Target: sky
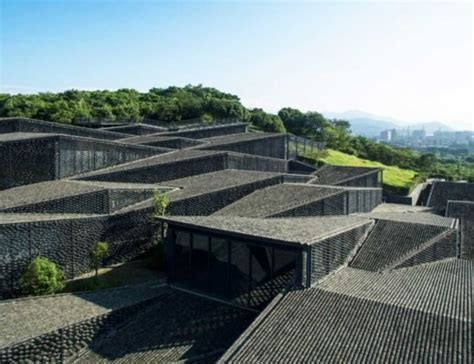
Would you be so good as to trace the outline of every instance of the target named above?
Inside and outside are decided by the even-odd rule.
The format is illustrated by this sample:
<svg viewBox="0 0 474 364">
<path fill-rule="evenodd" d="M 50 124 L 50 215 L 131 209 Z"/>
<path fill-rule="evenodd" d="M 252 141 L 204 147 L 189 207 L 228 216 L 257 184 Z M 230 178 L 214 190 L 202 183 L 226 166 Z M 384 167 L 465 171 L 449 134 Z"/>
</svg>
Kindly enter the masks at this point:
<svg viewBox="0 0 474 364">
<path fill-rule="evenodd" d="M 473 129 L 473 5 L 469 2 L 454 3 L 378 2 L 308 2 L 242 1 L 238 2 L 81 0 L 45 1 L 0 0 L 0 92 L 15 93 L 57 92 L 69 89 L 109 89 L 130 88 L 146 91 L 153 87 L 182 86 L 189 84 L 200 84 L 238 95 L 246 107 L 260 107 L 271 113 L 288 106 L 306 111 L 335 112 L 359 110 L 413 122 L 441 121 L 458 129 Z"/>
</svg>

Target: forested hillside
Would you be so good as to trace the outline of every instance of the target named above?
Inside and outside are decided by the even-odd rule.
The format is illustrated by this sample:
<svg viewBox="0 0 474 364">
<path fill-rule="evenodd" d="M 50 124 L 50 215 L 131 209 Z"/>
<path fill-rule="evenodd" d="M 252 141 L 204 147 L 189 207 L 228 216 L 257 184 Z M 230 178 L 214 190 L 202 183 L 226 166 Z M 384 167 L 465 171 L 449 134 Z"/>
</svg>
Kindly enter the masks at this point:
<svg viewBox="0 0 474 364">
<path fill-rule="evenodd" d="M 71 123 L 76 120 L 119 120 L 131 122 L 140 122 L 146 119 L 160 120 L 166 122 L 177 122 L 199 118 L 206 120 L 232 118 L 251 123 L 254 129 L 271 132 L 287 132 L 325 143 L 328 148 L 350 154 L 360 158 L 415 171 L 423 177 L 439 177 L 454 180 L 463 179 L 474 180 L 474 164 L 463 161 L 455 163 L 444 163 L 431 153 L 419 153 L 407 148 L 400 149 L 372 141 L 364 137 L 351 135 L 349 122 L 344 120 L 328 119 L 318 112 L 305 112 L 292 108 L 283 108 L 276 114 L 267 113 L 261 109 L 249 109 L 243 106 L 238 96 L 222 92 L 216 89 L 199 85 L 182 87 L 154 88 L 145 93 L 130 89 L 122 89 L 115 91 L 86 91 L 70 90 L 60 93 L 43 93 L 28 95 L 18 95 L 0 94 L 0 117 L 19 116 L 63 123 Z"/>
</svg>

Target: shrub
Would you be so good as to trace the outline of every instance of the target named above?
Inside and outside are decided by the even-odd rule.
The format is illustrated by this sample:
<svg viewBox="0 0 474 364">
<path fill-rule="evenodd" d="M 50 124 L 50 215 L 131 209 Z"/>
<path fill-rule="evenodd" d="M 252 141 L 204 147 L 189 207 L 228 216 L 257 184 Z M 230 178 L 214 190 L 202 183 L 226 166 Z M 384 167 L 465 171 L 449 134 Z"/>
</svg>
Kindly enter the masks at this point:
<svg viewBox="0 0 474 364">
<path fill-rule="evenodd" d="M 166 210 L 169 204 L 169 196 L 159 190 L 154 191 L 153 202 L 153 210 L 154 216 L 163 216 L 166 214 Z"/>
<path fill-rule="evenodd" d="M 103 260 L 106 256 L 108 251 L 108 243 L 106 242 L 97 242 L 92 248 L 89 253 L 90 261 L 91 259 L 91 265 L 95 270 L 95 279 L 97 282 L 98 272 Z"/>
<path fill-rule="evenodd" d="M 41 257 L 35 257 L 28 265 L 19 282 L 22 292 L 28 295 L 44 295 L 57 293 L 64 288 L 64 273 L 52 262 L 49 259 Z"/>
</svg>

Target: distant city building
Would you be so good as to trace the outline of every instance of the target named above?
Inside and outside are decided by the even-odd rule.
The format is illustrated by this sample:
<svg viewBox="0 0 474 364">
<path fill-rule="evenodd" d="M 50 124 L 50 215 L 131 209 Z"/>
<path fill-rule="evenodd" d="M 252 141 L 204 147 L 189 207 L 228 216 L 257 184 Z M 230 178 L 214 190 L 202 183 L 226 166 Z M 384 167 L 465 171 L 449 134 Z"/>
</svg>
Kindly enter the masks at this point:
<svg viewBox="0 0 474 364">
<path fill-rule="evenodd" d="M 380 140 L 383 141 L 387 141 L 387 142 L 392 140 L 392 130 L 385 130 L 380 133 Z"/>
<path fill-rule="evenodd" d="M 474 142 L 474 131 L 437 131 L 432 135 L 426 135 L 426 129 L 420 129 L 410 131 L 408 127 L 407 129 L 388 129 L 381 132 L 379 136 L 379 141 L 414 147 L 428 147 L 445 146 L 443 147 L 458 145 L 468 145 Z"/>
<path fill-rule="evenodd" d="M 422 130 L 413 130 L 412 134 L 411 135 L 412 138 L 417 140 L 421 140 L 425 139 L 426 135 L 426 133 L 424 129 L 420 129 Z"/>
</svg>

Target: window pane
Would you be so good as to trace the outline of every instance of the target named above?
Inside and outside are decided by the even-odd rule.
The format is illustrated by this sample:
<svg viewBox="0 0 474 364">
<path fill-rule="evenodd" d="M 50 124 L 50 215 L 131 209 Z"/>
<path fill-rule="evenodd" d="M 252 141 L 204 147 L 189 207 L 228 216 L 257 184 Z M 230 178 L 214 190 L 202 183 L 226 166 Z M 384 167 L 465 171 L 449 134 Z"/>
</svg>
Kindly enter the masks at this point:
<svg viewBox="0 0 474 364">
<path fill-rule="evenodd" d="M 232 240 L 231 245 L 231 256 L 230 275 L 231 293 L 231 297 L 235 303 L 246 305 L 247 303 L 247 293 L 249 289 L 250 270 L 249 257 L 249 250 L 247 244 L 242 242 Z"/>
<path fill-rule="evenodd" d="M 271 277 L 272 255 L 272 248 L 250 245 L 250 249 L 252 262 L 252 276 L 250 298 L 250 305 L 254 307 L 259 307 L 267 303 L 273 298 L 271 290 Z"/>
<path fill-rule="evenodd" d="M 192 266 L 192 270 L 191 281 L 192 286 L 200 290 L 209 291 L 210 287 L 209 275 L 208 268 L 208 237 L 200 234 L 193 234 Z"/>
<path fill-rule="evenodd" d="M 294 281 L 295 277 L 296 262 L 297 256 L 297 252 L 288 250 L 278 249 L 275 248 L 274 258 L 274 275 L 273 284 L 274 294 L 276 294 L 285 288 Z"/>
<path fill-rule="evenodd" d="M 210 274 L 211 287 L 211 292 L 222 296 L 226 296 L 229 288 L 228 281 L 228 246 L 227 242 L 223 239 L 213 237 L 211 241 Z"/>
<path fill-rule="evenodd" d="M 174 280 L 178 282 L 188 280 L 190 276 L 190 255 L 191 251 L 190 246 L 190 234 L 186 232 L 176 231 L 176 239 L 174 249 Z"/>
</svg>

